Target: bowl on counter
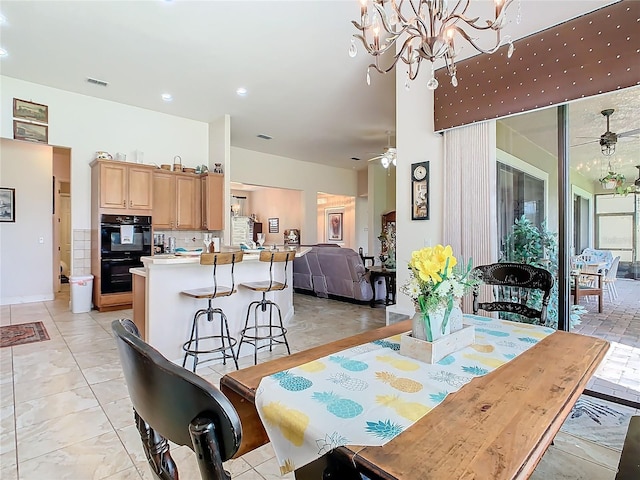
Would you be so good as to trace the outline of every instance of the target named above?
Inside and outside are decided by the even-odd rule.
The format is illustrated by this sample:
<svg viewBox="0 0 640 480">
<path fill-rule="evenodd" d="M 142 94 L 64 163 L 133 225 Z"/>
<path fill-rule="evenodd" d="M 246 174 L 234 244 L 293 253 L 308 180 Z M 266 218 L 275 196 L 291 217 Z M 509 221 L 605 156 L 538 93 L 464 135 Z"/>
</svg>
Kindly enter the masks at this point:
<svg viewBox="0 0 640 480">
<path fill-rule="evenodd" d="M 185 173 L 195 173 L 196 169 L 195 168 L 191 168 L 183 167 L 182 170 Z"/>
<path fill-rule="evenodd" d="M 160 167 L 161 169 L 166 170 L 171 170 L 171 165 L 169 164 L 161 164 Z"/>
</svg>

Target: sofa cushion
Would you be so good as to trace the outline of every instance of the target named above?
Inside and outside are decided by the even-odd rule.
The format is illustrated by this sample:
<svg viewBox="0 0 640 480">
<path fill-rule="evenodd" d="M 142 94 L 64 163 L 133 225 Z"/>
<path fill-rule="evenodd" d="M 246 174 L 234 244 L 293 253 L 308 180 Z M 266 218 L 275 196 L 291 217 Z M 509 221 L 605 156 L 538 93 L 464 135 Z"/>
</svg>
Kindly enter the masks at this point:
<svg viewBox="0 0 640 480">
<path fill-rule="evenodd" d="M 308 276 L 310 275 L 312 288 L 315 294 L 320 297 L 327 297 L 331 295 L 363 301 L 371 300 L 373 293 L 365 267 L 359 254 L 351 249 L 332 246 L 314 246 L 307 254 L 294 260 L 294 287 L 308 290 Z M 295 276 L 295 271 L 299 273 L 298 277 Z M 296 268 L 296 261 L 300 264 Z"/>
</svg>

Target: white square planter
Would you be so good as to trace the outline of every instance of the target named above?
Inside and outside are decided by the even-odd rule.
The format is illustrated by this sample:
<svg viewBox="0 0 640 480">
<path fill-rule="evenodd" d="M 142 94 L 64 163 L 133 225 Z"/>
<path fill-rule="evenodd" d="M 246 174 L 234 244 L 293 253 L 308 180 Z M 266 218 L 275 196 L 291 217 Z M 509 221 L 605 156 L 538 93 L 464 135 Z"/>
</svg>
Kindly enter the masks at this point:
<svg viewBox="0 0 640 480">
<path fill-rule="evenodd" d="M 475 329 L 473 325 L 466 325 L 462 329 L 430 342 L 413 338 L 410 331 L 401 335 L 400 348 L 400 354 L 409 357 L 431 364 L 435 363 L 450 354 L 474 343 L 475 339 Z"/>
</svg>

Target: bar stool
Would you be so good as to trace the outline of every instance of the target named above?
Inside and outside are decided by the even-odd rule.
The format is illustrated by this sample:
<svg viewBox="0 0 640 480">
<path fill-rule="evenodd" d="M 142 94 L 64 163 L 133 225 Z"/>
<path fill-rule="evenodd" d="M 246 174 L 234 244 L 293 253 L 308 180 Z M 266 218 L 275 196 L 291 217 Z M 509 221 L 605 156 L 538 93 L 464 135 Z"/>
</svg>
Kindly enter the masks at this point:
<svg viewBox="0 0 640 480">
<path fill-rule="evenodd" d="M 243 260 L 243 252 L 235 252 L 233 253 L 203 253 L 200 257 L 200 265 L 213 265 L 213 286 L 182 291 L 183 295 L 198 299 L 208 299 L 208 306 L 197 311 L 193 318 L 193 322 L 189 341 L 185 342 L 182 347 L 185 352 L 182 366 L 185 367 L 188 357 L 193 356 L 193 371 L 194 373 L 199 362 L 198 355 L 220 353 L 221 355 L 202 361 L 201 363 L 222 359 L 225 366 L 227 358 L 232 358 L 238 370 L 237 355 L 233 349 L 237 343 L 236 339 L 231 337 L 228 324 L 227 318 L 222 309 L 213 307 L 212 302 L 215 298 L 227 297 L 237 292 L 234 281 L 234 266 Z M 214 322 L 214 315 L 220 315 L 220 335 L 199 336 L 199 318 L 206 315 L 207 322 Z M 231 287 L 218 285 L 217 267 L 223 265 L 230 265 L 230 275 Z"/>
<path fill-rule="evenodd" d="M 274 344 L 284 344 L 289 355 L 290 349 L 286 337 L 287 331 L 283 324 L 281 311 L 277 303 L 266 299 L 266 293 L 287 289 L 287 272 L 288 264 L 294 260 L 295 251 L 282 252 L 262 251 L 259 258 L 260 262 L 269 262 L 269 281 L 241 283 L 241 286 L 257 292 L 262 292 L 262 300 L 249 303 L 244 329 L 241 330 L 241 336 L 238 348 L 239 354 L 243 342 L 254 346 L 254 364 L 257 364 L 257 354 L 259 349 L 268 346 L 271 352 Z M 283 277 L 283 282 L 274 280 L 276 263 L 285 263 L 282 271 Z M 269 306 L 269 319 L 268 323 L 258 321 L 258 309 L 265 313 Z M 272 314 L 274 306 L 277 310 L 279 323 L 274 323 Z M 253 307 L 253 325 L 249 326 L 249 318 Z M 260 340 L 269 340 L 268 344 L 258 346 Z M 269 330 L 268 335 L 265 329 Z"/>
</svg>

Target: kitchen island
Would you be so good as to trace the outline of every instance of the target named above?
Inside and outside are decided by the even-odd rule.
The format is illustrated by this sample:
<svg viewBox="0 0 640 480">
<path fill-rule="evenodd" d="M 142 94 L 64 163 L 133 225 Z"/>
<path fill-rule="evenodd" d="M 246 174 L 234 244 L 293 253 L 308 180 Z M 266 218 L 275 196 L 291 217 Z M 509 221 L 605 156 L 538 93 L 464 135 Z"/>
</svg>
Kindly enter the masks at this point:
<svg viewBox="0 0 640 480">
<path fill-rule="evenodd" d="M 189 339 L 193 317 L 196 311 L 207 306 L 207 300 L 197 300 L 181 294 L 185 290 L 213 286 L 212 266 L 201 266 L 199 255 L 156 255 L 141 258 L 144 267 L 130 269 L 133 276 L 133 304 L 134 320 L 144 340 L 173 362 L 182 364 L 184 353 L 181 345 Z M 261 299 L 262 294 L 239 286 L 242 282 L 252 282 L 269 279 L 269 263 L 259 261 L 259 253 L 245 253 L 242 262 L 235 264 L 234 273 L 236 293 L 228 297 L 215 299 L 213 305 L 223 310 L 227 317 L 231 336 L 239 340 L 241 330 L 244 326 L 248 306 L 252 301 Z M 276 302 L 280 307 L 285 327 L 294 315 L 293 298 L 293 264 L 289 263 L 287 270 L 287 290 L 267 293 L 267 298 Z M 204 336 L 219 333 L 219 322 L 200 321 L 200 336 Z M 230 286 L 230 265 L 218 266 L 217 275 L 219 285 Z M 253 346 L 244 344 L 239 356 L 253 355 Z M 303 256 L 311 248 L 301 247 L 296 250 L 296 256 Z M 274 269 L 280 272 L 283 264 L 274 264 Z M 280 276 L 274 278 L 282 281 Z"/>
</svg>

